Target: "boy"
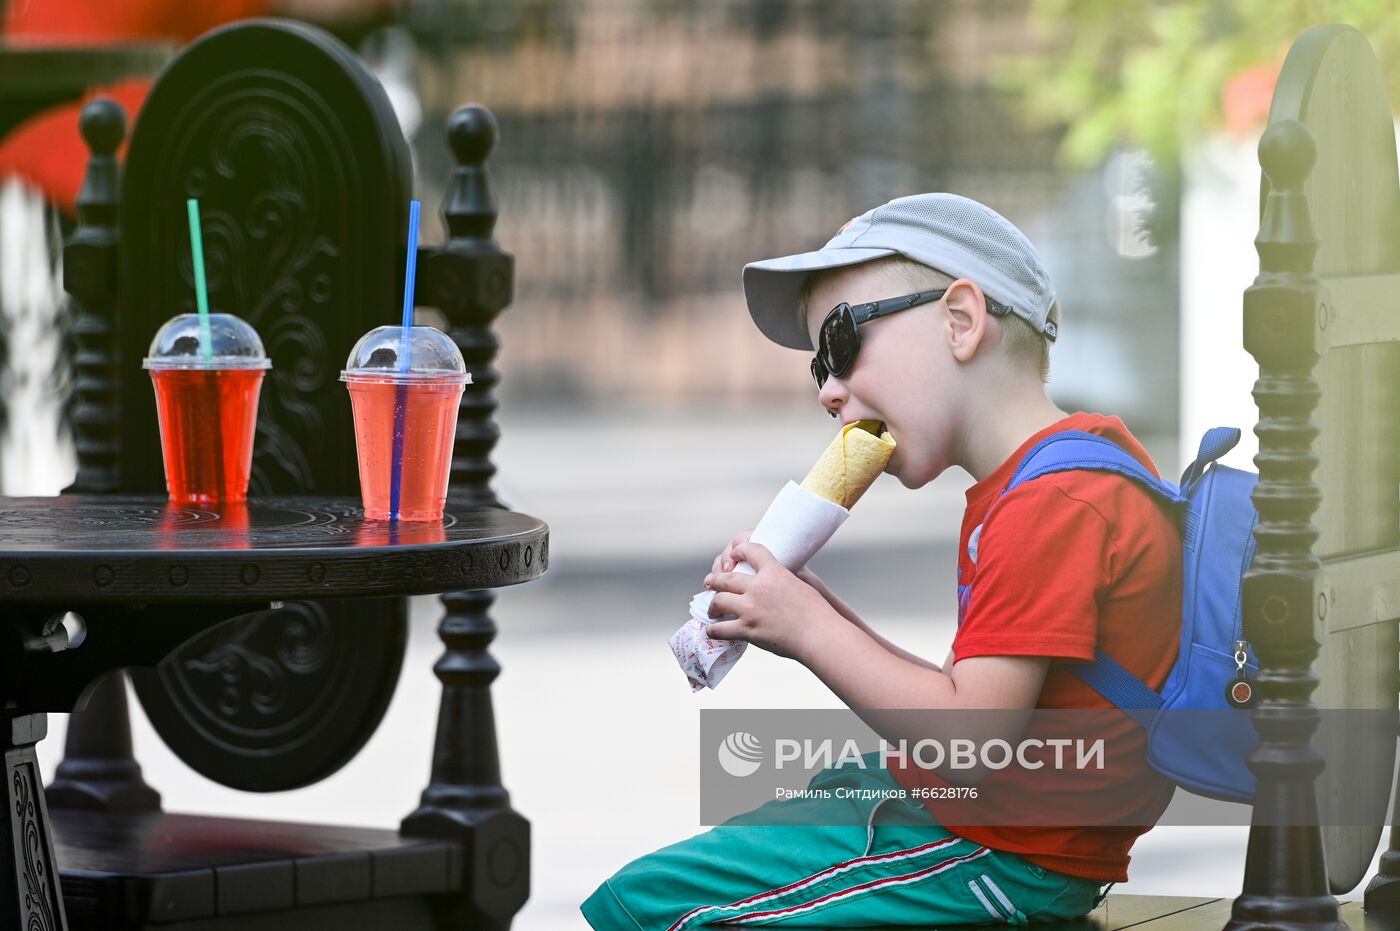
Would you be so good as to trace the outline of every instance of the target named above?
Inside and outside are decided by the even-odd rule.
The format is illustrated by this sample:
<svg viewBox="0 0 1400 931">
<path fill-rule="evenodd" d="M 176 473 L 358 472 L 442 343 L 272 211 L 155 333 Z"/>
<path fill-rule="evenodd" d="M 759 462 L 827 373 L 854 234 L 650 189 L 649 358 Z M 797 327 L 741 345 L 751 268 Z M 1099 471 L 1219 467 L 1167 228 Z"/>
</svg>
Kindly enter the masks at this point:
<svg viewBox="0 0 1400 931">
<path fill-rule="evenodd" d="M 1045 394 L 1049 344 L 1058 335 L 1058 307 L 1043 263 L 1025 236 L 999 214 L 968 198 L 938 193 L 896 199 L 850 221 L 819 251 L 750 264 L 743 272 L 748 307 L 761 332 L 782 345 L 818 352 L 811 365 L 822 406 L 843 422 L 881 420 L 898 444 L 886 469 L 910 489 L 919 489 L 954 464 L 971 473 L 958 564 L 958 631 L 941 667 L 887 642 L 806 569 L 795 576 L 741 533 L 722 553 L 704 584 L 717 592 L 711 614 L 738 616 L 711 626 L 711 637 L 746 641 L 803 663 L 858 714 L 887 709 L 1110 709 L 1111 705 L 1071 673 L 1066 663 L 1089 662 L 1098 647 L 1157 690 L 1175 659 L 1180 622 L 1181 546 L 1173 515 L 1128 477 L 1084 470 L 1049 474 L 1002 494 L 1021 458 L 1039 441 L 1061 430 L 1083 430 L 1110 438 L 1154 471 L 1150 458 L 1117 417 L 1060 411 Z M 1113 826 L 948 825 L 957 812 L 941 799 L 900 799 L 870 808 L 867 825 L 832 826 L 829 812 L 804 812 L 808 799 L 782 800 L 632 862 L 600 887 L 581 907 L 594 928 L 678 930 L 719 922 L 749 922 L 797 927 L 924 926 L 1069 918 L 1090 912 L 1113 882 L 1126 880 L 1129 847 L 1162 815 L 1174 787 L 1145 765 L 1143 734 L 1126 718 L 1108 771 L 1065 773 L 1056 785 L 1063 798 L 1110 814 Z M 865 788 L 945 785 L 910 766 L 859 774 Z M 838 767 L 818 775 L 811 786 L 858 777 Z M 737 560 L 749 561 L 757 575 L 733 573 Z M 1059 777 L 1047 769 L 1034 776 L 1047 786 Z"/>
</svg>

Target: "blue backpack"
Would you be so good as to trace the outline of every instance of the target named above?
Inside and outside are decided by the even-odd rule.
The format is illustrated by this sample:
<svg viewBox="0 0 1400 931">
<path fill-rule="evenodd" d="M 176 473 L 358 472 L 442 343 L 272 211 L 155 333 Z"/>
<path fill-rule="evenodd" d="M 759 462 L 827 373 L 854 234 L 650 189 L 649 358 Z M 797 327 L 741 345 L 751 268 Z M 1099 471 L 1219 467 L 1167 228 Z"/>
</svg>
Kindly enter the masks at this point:
<svg viewBox="0 0 1400 931">
<path fill-rule="evenodd" d="M 1069 666 L 1080 679 L 1148 730 L 1148 764 L 1189 791 L 1212 798 L 1247 803 L 1253 799 L 1254 779 L 1244 760 L 1259 742 L 1247 708 L 1252 702 L 1252 679 L 1258 668 L 1242 633 L 1241 582 L 1256 550 L 1252 531 L 1259 517 L 1250 497 L 1258 475 L 1214 463 L 1239 442 L 1239 429 L 1218 427 L 1204 434 L 1197 456 L 1175 486 L 1154 476 L 1139 461 L 1111 440 L 1083 431 L 1062 431 L 1041 441 L 1024 456 L 1002 494 L 1040 476 L 1057 471 L 1085 469 L 1123 474 L 1173 505 L 1182 506 L 1183 600 L 1179 654 L 1159 694 L 1097 648 L 1094 662 Z"/>
</svg>

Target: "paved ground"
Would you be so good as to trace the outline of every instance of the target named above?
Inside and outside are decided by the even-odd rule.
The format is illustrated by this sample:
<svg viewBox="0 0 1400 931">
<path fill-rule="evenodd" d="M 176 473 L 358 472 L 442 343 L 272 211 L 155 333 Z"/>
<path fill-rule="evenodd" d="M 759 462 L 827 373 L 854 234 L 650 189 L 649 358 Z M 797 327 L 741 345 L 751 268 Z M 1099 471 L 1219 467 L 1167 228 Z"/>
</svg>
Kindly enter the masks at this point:
<svg viewBox="0 0 1400 931">
<path fill-rule="evenodd" d="M 533 895 L 516 925 L 522 931 L 583 928 L 576 906 L 602 879 L 631 858 L 698 831 L 698 708 L 836 707 L 836 699 L 799 665 L 752 649 L 718 691 L 692 695 L 665 645 L 715 553 L 731 533 L 751 525 L 783 482 L 800 475 L 830 439 L 835 424 L 815 411 L 714 418 L 703 415 L 532 419 L 504 410 L 498 489 L 519 509 L 545 517 L 552 524 L 552 571 L 540 582 L 501 592 L 496 616 L 501 629 L 494 651 L 504 670 L 494 691 L 504 775 L 516 808 L 533 820 Z M 333 778 L 298 792 L 256 797 L 224 789 L 191 772 L 163 747 L 143 719 L 137 721 L 138 754 L 169 809 L 392 827 L 413 807 L 426 780 L 439 692 L 429 670 L 438 653 L 436 599 L 418 601 L 405 675 L 381 728 L 361 755 Z M 950 475 L 914 494 L 884 476 L 813 565 L 829 584 L 887 636 L 916 652 L 942 658 L 952 637 L 954 544 L 967 478 Z M 1158 828 L 1134 848 L 1133 882 L 1119 889 L 1144 893 L 1234 896 L 1239 890 L 1246 830 Z M 51 738 L 40 747 L 50 775 L 63 737 L 63 716 L 54 716 Z M 1175 450 L 1162 442 L 1148 444 L 1166 474 L 1176 474 Z"/>
</svg>

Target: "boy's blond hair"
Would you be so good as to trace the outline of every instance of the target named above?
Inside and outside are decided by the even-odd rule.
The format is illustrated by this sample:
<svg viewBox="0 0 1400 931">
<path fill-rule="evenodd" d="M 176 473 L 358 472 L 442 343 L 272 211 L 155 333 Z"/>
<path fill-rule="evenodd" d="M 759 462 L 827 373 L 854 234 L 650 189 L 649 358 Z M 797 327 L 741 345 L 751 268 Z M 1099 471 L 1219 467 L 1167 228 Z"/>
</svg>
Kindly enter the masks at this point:
<svg viewBox="0 0 1400 931">
<path fill-rule="evenodd" d="M 1049 380 L 1049 343 L 1021 317 L 1012 314 L 997 318 L 1002 328 L 1002 346 L 1011 358 L 1019 363 L 1037 368 L 1042 383 Z M 947 288 L 955 279 L 946 273 L 903 256 L 896 254 L 864 263 L 865 267 L 877 268 L 899 290 L 910 292 Z M 810 296 L 821 276 L 833 274 L 846 269 L 837 268 L 813 272 L 804 282 L 798 301 L 799 318 L 805 321 Z M 1050 308 L 1047 319 L 1058 327 L 1060 315 L 1059 304 L 1057 300 Z"/>
</svg>

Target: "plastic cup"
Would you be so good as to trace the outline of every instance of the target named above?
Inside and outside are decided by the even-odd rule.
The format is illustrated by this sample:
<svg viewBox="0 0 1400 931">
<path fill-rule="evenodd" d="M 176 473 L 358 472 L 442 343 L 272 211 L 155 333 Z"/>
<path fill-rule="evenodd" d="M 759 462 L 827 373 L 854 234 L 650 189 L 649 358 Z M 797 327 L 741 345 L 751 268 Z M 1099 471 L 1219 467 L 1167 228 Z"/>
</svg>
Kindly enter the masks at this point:
<svg viewBox="0 0 1400 931">
<path fill-rule="evenodd" d="M 353 347 L 340 378 L 346 383 L 352 404 L 364 516 L 370 520 L 440 521 L 446 497 L 460 398 L 470 379 L 460 352 L 449 336 L 433 327 L 411 327 L 408 371 L 399 371 L 404 328 L 384 325 L 369 332 Z"/>
<path fill-rule="evenodd" d="M 212 344 L 207 358 L 201 343 L 199 314 L 189 313 L 173 317 L 157 331 L 142 366 L 150 371 L 155 393 L 166 480 L 171 503 L 198 504 L 246 501 L 261 383 L 270 364 L 256 331 L 246 322 L 230 314 L 217 313 L 208 315 Z"/>
</svg>

